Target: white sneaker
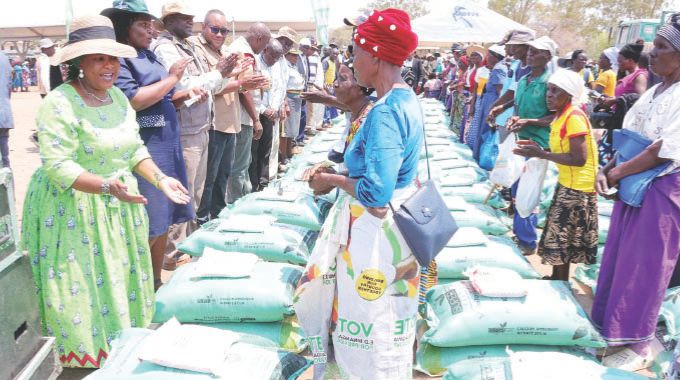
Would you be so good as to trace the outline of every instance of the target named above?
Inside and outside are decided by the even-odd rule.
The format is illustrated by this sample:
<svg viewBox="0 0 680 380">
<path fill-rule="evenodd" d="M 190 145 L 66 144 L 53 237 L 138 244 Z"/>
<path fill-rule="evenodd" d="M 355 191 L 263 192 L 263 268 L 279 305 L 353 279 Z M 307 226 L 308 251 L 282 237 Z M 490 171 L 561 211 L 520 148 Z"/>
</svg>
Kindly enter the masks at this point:
<svg viewBox="0 0 680 380">
<path fill-rule="evenodd" d="M 607 367 L 619 369 L 634 372 L 651 367 L 653 363 L 653 357 L 651 350 L 646 356 L 641 356 L 631 349 L 627 348 L 619 352 L 606 356 L 603 360 L 602 364 Z"/>
</svg>

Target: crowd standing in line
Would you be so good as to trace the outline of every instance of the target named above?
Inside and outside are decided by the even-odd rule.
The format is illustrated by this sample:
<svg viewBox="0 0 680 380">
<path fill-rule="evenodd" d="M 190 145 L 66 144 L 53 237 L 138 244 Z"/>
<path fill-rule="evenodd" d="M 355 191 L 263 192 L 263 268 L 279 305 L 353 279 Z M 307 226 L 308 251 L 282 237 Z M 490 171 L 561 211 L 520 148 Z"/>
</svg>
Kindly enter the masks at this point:
<svg viewBox="0 0 680 380">
<path fill-rule="evenodd" d="M 3 166 L 9 166 L 8 132 L 13 126 L 9 101 L 12 91 L 22 91 L 35 81 L 44 100 L 38 113 L 36 136 L 43 164 L 32 177 L 23 212 L 23 243 L 30 256 L 45 334 L 55 337 L 62 366 L 97 368 L 106 357 L 116 332 L 126 327 L 149 325 L 154 289 L 161 285 L 161 269 L 172 270 L 189 260 L 175 249 L 177 244 L 232 203 L 251 192 L 263 190 L 289 162 L 296 148 L 345 111 L 348 125 L 342 139 L 329 153 L 329 159 L 342 164 L 340 172 L 321 169 L 308 173 L 311 188 L 321 195 L 339 187 L 348 194 L 337 201 L 328 219 L 340 226 L 331 239 L 320 239 L 316 249 L 332 251 L 342 237 L 353 236 L 345 245 L 348 252 L 338 264 L 336 317 L 369 322 L 382 318 L 401 320 L 415 318 L 418 302 L 413 295 L 386 299 L 368 313 L 357 313 L 351 306 L 357 302 L 350 266 L 359 274 L 372 255 L 400 258 L 393 263 L 408 282 L 417 279 L 421 271 L 407 245 L 384 245 L 386 233 L 399 233 L 391 222 L 388 202 L 398 206 L 415 191 L 414 183 L 424 124 L 416 94 L 442 100 L 450 111 L 452 127 L 485 170 L 493 169 L 493 152 L 505 137 L 516 139 L 515 155 L 554 162 L 558 171 L 558 183 L 540 240 L 534 211 L 523 217 L 512 205 L 514 239 L 524 255 L 537 254 L 554 269 L 548 279 L 568 281 L 571 263 L 594 264 L 597 251 L 597 196 L 610 197 L 634 175 L 654 171 L 641 206 L 616 201 L 605 246 L 592 318 L 611 348 L 603 364 L 632 371 L 651 365 L 650 345 L 664 292 L 671 280 L 680 249 L 679 108 L 676 103 L 680 73 L 680 16 L 675 15 L 660 29 L 648 56 L 639 43 L 602 50 L 595 69 L 582 49 L 558 59 L 558 46 L 551 38 L 523 30 L 512 31 L 500 42 L 489 47 L 454 44 L 449 54 L 414 55 L 417 39 L 404 12 L 390 8 L 344 22 L 355 28 L 352 45 L 342 50 L 335 43 L 320 49 L 313 37 L 300 37 L 295 30 L 283 26 L 274 35 L 264 23 L 253 23 L 245 34 L 226 46 L 229 24 L 225 13 L 215 8 L 205 14 L 201 33 L 193 35 L 194 15 L 181 0 L 164 3 L 160 19 L 150 14 L 143 0 L 116 1 L 100 15 L 74 19 L 67 46 L 57 50 L 52 40 L 42 39 L 33 82 L 29 63 L 12 62 L 0 53 L 0 150 Z M 343 344 L 342 331 L 333 331 L 337 362 L 345 374 L 370 378 L 410 374 L 411 344 L 390 352 L 379 350 L 370 355 Z M 612 145 L 615 128 L 649 139 L 649 145 L 628 161 L 622 162 Z M 596 112 L 611 115 L 607 130 L 594 130 L 590 120 Z M 519 180 L 503 193 L 511 202 L 518 192 Z M 422 279 L 433 275 L 434 268 L 422 268 Z M 64 82 L 58 63 L 70 68 Z M 413 341 L 414 331 L 404 331 L 406 341 Z M 393 29 L 378 26 L 384 19 L 392 23 Z M 371 241 L 379 249 L 365 250 Z"/>
</svg>

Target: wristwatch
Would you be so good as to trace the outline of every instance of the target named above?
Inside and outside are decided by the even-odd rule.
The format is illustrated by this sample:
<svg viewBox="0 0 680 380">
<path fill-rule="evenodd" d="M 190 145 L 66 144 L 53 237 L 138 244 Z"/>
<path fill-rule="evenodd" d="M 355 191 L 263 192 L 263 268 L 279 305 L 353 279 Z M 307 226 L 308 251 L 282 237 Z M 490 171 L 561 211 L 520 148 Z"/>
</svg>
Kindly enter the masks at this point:
<svg viewBox="0 0 680 380">
<path fill-rule="evenodd" d="M 101 194 L 106 195 L 110 195 L 110 184 L 108 180 L 104 180 L 101 185 L 100 188 Z"/>
</svg>

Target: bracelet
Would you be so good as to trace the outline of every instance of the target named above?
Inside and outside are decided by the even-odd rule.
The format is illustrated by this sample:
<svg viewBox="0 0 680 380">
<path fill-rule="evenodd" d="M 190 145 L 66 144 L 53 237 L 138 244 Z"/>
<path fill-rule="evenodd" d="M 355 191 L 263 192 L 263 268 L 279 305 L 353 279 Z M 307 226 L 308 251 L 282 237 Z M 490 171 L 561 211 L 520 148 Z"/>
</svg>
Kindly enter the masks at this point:
<svg viewBox="0 0 680 380">
<path fill-rule="evenodd" d="M 108 180 L 104 180 L 101 185 L 100 188 L 100 193 L 104 195 L 110 195 L 110 184 Z"/>
<path fill-rule="evenodd" d="M 160 173 L 156 173 L 154 176 L 155 181 L 154 181 L 153 185 L 157 188 L 159 188 L 160 183 L 163 179 L 168 178 L 168 176 L 164 174 Z"/>
<path fill-rule="evenodd" d="M 242 84 L 241 80 L 237 80 L 238 88 L 238 92 L 244 92 L 246 91 Z"/>
</svg>

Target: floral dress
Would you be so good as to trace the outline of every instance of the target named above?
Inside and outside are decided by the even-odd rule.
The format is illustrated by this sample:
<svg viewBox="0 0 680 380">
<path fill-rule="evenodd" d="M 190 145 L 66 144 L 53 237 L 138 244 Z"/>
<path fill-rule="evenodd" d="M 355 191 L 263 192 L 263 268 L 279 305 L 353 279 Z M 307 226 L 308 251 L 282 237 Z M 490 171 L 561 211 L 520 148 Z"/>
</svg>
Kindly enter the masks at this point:
<svg viewBox="0 0 680 380">
<path fill-rule="evenodd" d="M 70 84 L 64 84 L 48 94 L 38 112 L 37 121 L 42 166 L 32 175 L 23 209 L 22 246 L 29 253 L 45 335 L 56 337 L 58 355 L 63 366 L 94 368 L 101 366 L 109 351 L 109 345 L 119 330 L 133 326 L 146 327 L 153 316 L 153 280 L 148 242 L 148 219 L 143 205 L 121 202 L 113 196 L 86 193 L 71 188 L 77 177 L 86 171 L 108 179 L 118 179 L 127 185 L 130 193 L 138 193 L 137 181 L 130 170 L 149 155 L 139 136 L 134 111 L 121 91 L 116 88 L 109 89 L 112 104 L 89 108 Z"/>
</svg>

